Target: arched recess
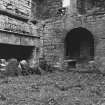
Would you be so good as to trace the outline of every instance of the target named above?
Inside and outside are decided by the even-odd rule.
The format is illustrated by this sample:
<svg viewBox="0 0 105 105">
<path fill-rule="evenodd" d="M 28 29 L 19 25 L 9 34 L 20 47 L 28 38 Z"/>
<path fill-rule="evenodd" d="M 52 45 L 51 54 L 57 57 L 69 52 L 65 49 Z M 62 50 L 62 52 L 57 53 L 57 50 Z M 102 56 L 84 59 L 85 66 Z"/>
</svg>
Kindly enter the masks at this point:
<svg viewBox="0 0 105 105">
<path fill-rule="evenodd" d="M 81 27 L 77 28 L 75 28 L 71 30 L 71 31 L 67 33 L 65 40 L 65 57 L 69 59 L 74 59 L 79 60 L 83 59 L 84 60 L 88 60 L 86 61 L 93 59 L 94 57 L 94 39 L 92 33 L 86 29 Z"/>
</svg>

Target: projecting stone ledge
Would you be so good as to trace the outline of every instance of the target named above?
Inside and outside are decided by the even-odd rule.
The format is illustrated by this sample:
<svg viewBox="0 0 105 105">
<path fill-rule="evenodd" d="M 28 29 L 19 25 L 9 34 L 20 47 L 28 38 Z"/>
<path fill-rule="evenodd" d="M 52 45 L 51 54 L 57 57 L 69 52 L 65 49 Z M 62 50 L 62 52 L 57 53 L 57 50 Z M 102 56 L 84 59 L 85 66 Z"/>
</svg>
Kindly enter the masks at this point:
<svg viewBox="0 0 105 105">
<path fill-rule="evenodd" d="M 30 46 L 34 46 L 38 47 L 39 45 L 39 37 L 35 37 L 25 36 L 14 34 L 12 33 L 0 32 L 0 43 L 6 44 L 19 45 Z"/>
</svg>

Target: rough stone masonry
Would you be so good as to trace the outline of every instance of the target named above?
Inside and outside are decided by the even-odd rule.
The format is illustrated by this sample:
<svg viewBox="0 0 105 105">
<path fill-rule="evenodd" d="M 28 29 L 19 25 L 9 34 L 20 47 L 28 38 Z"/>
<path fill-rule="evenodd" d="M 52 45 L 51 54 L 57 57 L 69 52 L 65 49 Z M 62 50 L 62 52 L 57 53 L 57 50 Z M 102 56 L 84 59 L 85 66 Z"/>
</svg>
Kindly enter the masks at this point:
<svg viewBox="0 0 105 105">
<path fill-rule="evenodd" d="M 41 11 L 36 12 L 36 13 L 38 17 L 40 13 L 41 26 L 40 29 L 40 35 L 43 43 L 42 45 L 42 49 L 43 55 L 48 62 L 50 64 L 55 65 L 60 67 L 64 66 L 64 60 L 67 59 L 75 59 L 79 61 L 80 59 L 93 60 L 96 56 L 103 57 L 105 54 L 105 28 L 104 30 L 105 24 L 105 17 L 104 12 L 105 14 L 105 9 L 103 5 L 105 4 L 105 2 L 100 0 L 101 1 L 93 0 L 94 1 L 86 0 L 71 0 L 70 2 L 70 6 L 65 9 L 65 11 L 66 10 L 65 14 L 59 13 L 59 11 L 63 11 L 61 10 L 65 8 L 62 7 L 62 0 L 52 0 L 54 1 L 48 0 L 43 0 L 43 2 L 41 2 L 38 8 Z M 43 7 L 43 11 L 42 9 Z"/>
</svg>

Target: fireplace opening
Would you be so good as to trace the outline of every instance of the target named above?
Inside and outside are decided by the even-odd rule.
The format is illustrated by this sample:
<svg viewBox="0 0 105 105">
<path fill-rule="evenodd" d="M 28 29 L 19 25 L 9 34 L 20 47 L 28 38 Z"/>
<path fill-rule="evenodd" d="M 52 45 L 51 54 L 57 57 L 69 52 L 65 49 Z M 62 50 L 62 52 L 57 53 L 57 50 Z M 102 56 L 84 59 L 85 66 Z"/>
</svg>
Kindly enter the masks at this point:
<svg viewBox="0 0 105 105">
<path fill-rule="evenodd" d="M 84 28 L 80 27 L 79 28 L 75 28 L 73 29 L 69 32 L 68 33 L 65 39 L 65 55 L 66 59 L 70 59 L 71 61 L 71 59 L 75 61 L 88 61 L 94 59 L 94 39 L 92 34 L 91 33 L 91 32 Z"/>
<path fill-rule="evenodd" d="M 26 60 L 30 59 L 31 56 L 34 48 L 34 46 L 28 46 L 16 45 L 4 44 L 0 44 L 0 59 L 4 59 L 9 60 L 7 59 L 15 58 L 19 61 L 25 59 Z"/>
</svg>

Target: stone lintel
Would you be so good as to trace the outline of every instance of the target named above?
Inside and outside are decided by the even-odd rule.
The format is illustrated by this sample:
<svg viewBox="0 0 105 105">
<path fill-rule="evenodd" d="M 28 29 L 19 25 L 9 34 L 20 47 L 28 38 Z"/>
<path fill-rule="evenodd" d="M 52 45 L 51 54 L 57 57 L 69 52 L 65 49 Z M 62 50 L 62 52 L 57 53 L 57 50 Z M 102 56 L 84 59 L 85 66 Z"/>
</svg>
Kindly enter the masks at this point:
<svg viewBox="0 0 105 105">
<path fill-rule="evenodd" d="M 24 36 L 11 33 L 1 32 L 0 32 L 0 43 L 4 44 L 2 43 L 7 44 L 18 45 L 31 46 L 38 46 L 38 42 L 39 38 L 35 37 L 26 36 L 22 35 Z"/>
</svg>

